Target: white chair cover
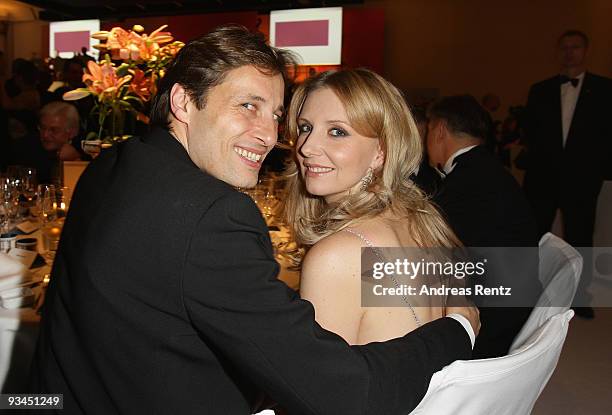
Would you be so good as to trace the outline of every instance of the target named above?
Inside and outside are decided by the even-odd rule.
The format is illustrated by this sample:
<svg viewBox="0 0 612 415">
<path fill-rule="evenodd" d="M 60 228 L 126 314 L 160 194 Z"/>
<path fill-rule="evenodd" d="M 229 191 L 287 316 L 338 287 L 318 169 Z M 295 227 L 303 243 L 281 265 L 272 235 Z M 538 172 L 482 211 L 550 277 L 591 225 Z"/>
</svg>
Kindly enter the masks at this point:
<svg viewBox="0 0 612 415">
<path fill-rule="evenodd" d="M 530 316 L 514 340 L 510 349 L 510 353 L 523 344 L 528 337 L 547 320 L 554 315 L 566 312 L 572 303 L 579 283 L 583 261 L 581 256 L 574 248 L 558 237 L 551 233 L 546 233 L 539 242 L 539 255 L 540 259 L 539 270 L 539 278 L 544 290 Z"/>
<path fill-rule="evenodd" d="M 530 413 L 538 397 L 555 369 L 568 329 L 569 322 L 575 313 L 571 309 L 563 313 L 552 317 L 527 340 L 524 345 L 507 356 L 489 359 L 466 361 L 457 361 L 434 374 L 425 397 L 411 414 L 440 415 L 519 415 Z"/>
</svg>

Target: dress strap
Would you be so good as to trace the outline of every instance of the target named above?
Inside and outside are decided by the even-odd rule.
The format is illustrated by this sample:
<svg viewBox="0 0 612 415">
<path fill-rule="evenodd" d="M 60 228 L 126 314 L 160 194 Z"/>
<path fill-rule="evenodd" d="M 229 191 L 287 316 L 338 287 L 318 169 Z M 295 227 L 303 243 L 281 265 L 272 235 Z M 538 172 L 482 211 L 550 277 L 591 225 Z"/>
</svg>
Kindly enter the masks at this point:
<svg viewBox="0 0 612 415">
<path fill-rule="evenodd" d="M 368 247 L 372 249 L 374 253 L 379 259 L 384 262 L 385 260 L 380 249 L 376 248 L 373 244 L 369 239 L 359 232 L 350 228 L 345 228 L 343 230 L 360 238 Z M 417 327 L 420 327 L 422 324 L 416 313 L 409 300 L 406 296 L 402 296 L 403 300 L 409 307 L 415 320 Z M 392 276 L 391 278 L 395 285 L 399 288 L 399 284 L 397 280 Z"/>
<path fill-rule="evenodd" d="M 366 236 L 359 232 L 353 229 L 349 228 L 346 228 L 342 230 L 345 231 L 359 238 L 365 243 L 367 247 L 371 249 L 378 258 L 380 260 L 384 262 L 385 260 L 383 255 L 380 249 L 376 248 L 372 242 Z"/>
<path fill-rule="evenodd" d="M 369 239 L 359 232 L 350 228 L 346 228 L 342 230 L 345 231 L 354 235 L 360 238 L 368 247 L 373 248 L 374 248 L 374 246 L 372 242 Z"/>
</svg>

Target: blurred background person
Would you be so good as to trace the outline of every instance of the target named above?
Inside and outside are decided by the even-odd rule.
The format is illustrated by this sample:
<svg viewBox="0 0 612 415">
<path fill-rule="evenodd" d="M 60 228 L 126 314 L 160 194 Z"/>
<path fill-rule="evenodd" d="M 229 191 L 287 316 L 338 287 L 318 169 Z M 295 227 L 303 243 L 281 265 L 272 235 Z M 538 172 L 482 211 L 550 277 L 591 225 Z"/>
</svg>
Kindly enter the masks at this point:
<svg viewBox="0 0 612 415">
<path fill-rule="evenodd" d="M 64 84 L 53 92 L 57 95 L 57 100 L 61 100 L 64 93 L 75 89 L 85 87 L 85 85 L 82 80 L 84 72 L 84 67 L 83 60 L 77 57 L 63 61 L 63 66 L 61 72 L 61 79 Z"/>
<path fill-rule="evenodd" d="M 8 111 L 37 111 L 40 106 L 40 96 L 37 88 L 39 75 L 36 66 L 30 61 L 23 59 L 17 59 L 13 62 L 12 69 L 12 77 L 5 82 L 3 101 L 3 107 Z"/>
<path fill-rule="evenodd" d="M 51 102 L 40 109 L 38 120 L 38 133 L 30 134 L 18 141 L 12 143 L 9 164 L 14 165 L 22 165 L 36 168 L 39 182 L 44 183 L 61 183 L 61 162 L 80 160 L 88 158 L 81 149 L 82 138 L 79 134 L 79 116 L 75 106 L 65 102 Z"/>
<path fill-rule="evenodd" d="M 528 203 L 518 184 L 508 171 L 484 145 L 489 126 L 486 112 L 472 95 L 442 97 L 431 105 L 428 111 L 429 125 L 427 137 L 427 146 L 430 164 L 438 167 L 443 177 L 439 190 L 434 196 L 434 202 L 438 204 L 451 226 L 463 244 L 468 247 L 538 247 L 535 221 Z M 473 358 L 486 358 L 502 356 L 507 353 L 514 339 L 531 313 L 532 307 L 496 307 L 480 307 L 482 327 L 474 348 Z M 522 258 L 525 263 L 525 272 L 512 275 L 512 281 L 506 281 L 525 304 L 534 304 L 542 290 L 537 275 L 537 250 L 533 249 L 534 258 Z M 490 275 L 482 281 L 485 286 L 495 286 L 492 281 L 499 281 L 500 276 Z M 505 248 L 504 253 L 511 256 L 514 251 Z"/>
<path fill-rule="evenodd" d="M 436 171 L 429 163 L 427 151 L 426 141 L 428 125 L 428 121 L 425 108 L 421 106 L 416 106 L 410 109 L 415 121 L 423 147 L 423 154 L 421 162 L 416 173 L 411 177 L 414 182 L 423 192 L 429 196 L 434 195 L 438 188 L 440 180 L 440 176 Z"/>
<path fill-rule="evenodd" d="M 497 119 L 496 114 L 501 105 L 501 101 L 498 95 L 492 93 L 488 93 L 483 96 L 481 101 L 482 107 L 486 110 L 487 132 L 484 145 L 493 153 L 497 154 L 498 144 L 500 133 L 501 122 Z"/>
<path fill-rule="evenodd" d="M 84 88 L 86 86 L 82 79 L 85 69 L 85 64 L 86 60 L 81 56 L 77 56 L 71 59 L 62 61 L 63 65 L 61 69 L 61 79 L 63 84 L 52 91 L 52 101 L 62 101 L 64 93 L 71 91 L 78 88 Z M 97 125 L 92 120 L 98 116 L 92 116 L 91 112 L 95 104 L 95 100 L 94 96 L 90 96 L 74 101 L 70 103 L 75 106 L 78 112 L 80 120 L 80 129 L 84 131 L 92 130 L 92 126 Z M 60 62 L 58 59 L 56 63 Z"/>
<path fill-rule="evenodd" d="M 573 29 L 562 34 L 558 41 L 559 74 L 533 85 L 529 92 L 525 116 L 525 128 L 528 157 L 524 182 L 524 189 L 535 211 L 540 235 L 550 231 L 556 218 L 563 238 L 574 247 L 592 247 L 597 201 L 606 172 L 612 162 L 612 80 L 586 71 L 589 40 L 585 33 Z M 590 296 L 586 291 L 592 277 L 588 252 L 583 251 L 584 267 L 575 301 L 582 306 L 575 309 L 577 315 L 584 318 L 593 318 L 593 309 L 587 306 Z"/>
</svg>

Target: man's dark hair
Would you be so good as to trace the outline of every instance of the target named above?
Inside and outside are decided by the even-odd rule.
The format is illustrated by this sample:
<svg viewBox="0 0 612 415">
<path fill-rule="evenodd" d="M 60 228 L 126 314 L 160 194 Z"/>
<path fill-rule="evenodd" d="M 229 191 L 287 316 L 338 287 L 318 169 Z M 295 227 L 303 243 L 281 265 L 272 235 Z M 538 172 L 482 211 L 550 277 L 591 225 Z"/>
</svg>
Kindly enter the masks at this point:
<svg viewBox="0 0 612 415">
<path fill-rule="evenodd" d="M 469 95 L 458 95 L 440 98 L 432 103 L 428 110 L 428 118 L 435 120 L 441 120 L 445 122 L 448 129 L 452 134 L 465 134 L 482 140 L 486 139 L 488 133 L 489 125 L 487 121 L 487 113 L 473 96 Z"/>
<path fill-rule="evenodd" d="M 36 85 L 39 76 L 39 72 L 36 66 L 33 62 L 23 59 L 16 59 L 13 63 L 12 67 L 14 76 L 18 76 L 22 79 L 25 84 L 30 85 Z"/>
<path fill-rule="evenodd" d="M 82 60 L 76 57 L 70 59 L 65 61 L 62 70 L 64 72 L 68 72 L 69 69 L 72 64 L 77 65 L 82 68 L 85 66 Z"/>
<path fill-rule="evenodd" d="M 427 113 L 426 109 L 422 106 L 413 106 L 411 107 L 410 108 L 411 112 L 414 119 L 417 124 L 427 123 L 428 119 L 427 118 Z"/>
<path fill-rule="evenodd" d="M 571 37 L 580 37 L 583 41 L 586 49 L 589 45 L 589 39 L 587 35 L 582 31 L 578 30 L 568 30 L 561 34 L 561 35 L 558 39 L 558 43 L 560 43 L 564 38 Z"/>
<path fill-rule="evenodd" d="M 204 108 L 208 92 L 213 87 L 222 83 L 227 73 L 232 70 L 247 65 L 256 67 L 264 73 L 271 75 L 281 74 L 285 79 L 287 66 L 294 64 L 295 60 L 289 52 L 281 50 L 268 46 L 260 35 L 249 32 L 244 26 L 234 25 L 220 27 L 201 37 L 188 42 L 178 53 L 166 72 L 165 76 L 159 81 L 158 91 L 152 102 L 150 117 L 150 126 L 159 126 L 167 129 L 170 123 L 169 116 L 171 112 L 170 101 L 170 95 L 173 85 L 178 83 L 185 89 L 189 97 L 199 110 Z"/>
</svg>

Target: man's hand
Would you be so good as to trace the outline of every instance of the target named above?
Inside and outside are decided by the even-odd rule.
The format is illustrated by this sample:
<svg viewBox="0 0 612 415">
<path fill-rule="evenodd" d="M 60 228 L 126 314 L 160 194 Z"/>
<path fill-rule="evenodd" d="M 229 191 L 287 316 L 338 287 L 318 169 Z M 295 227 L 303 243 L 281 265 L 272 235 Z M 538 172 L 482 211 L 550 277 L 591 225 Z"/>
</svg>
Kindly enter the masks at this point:
<svg viewBox="0 0 612 415">
<path fill-rule="evenodd" d="M 476 306 L 470 305 L 472 306 L 447 306 L 446 311 L 447 314 L 451 314 L 456 313 L 461 315 L 468 319 L 473 329 L 476 336 L 478 335 L 481 326 L 479 316 L 479 311 Z"/>
<path fill-rule="evenodd" d="M 81 154 L 77 151 L 75 147 L 70 144 L 67 143 L 62 146 L 58 152 L 58 159 L 61 161 L 72 161 L 81 160 Z"/>
</svg>

